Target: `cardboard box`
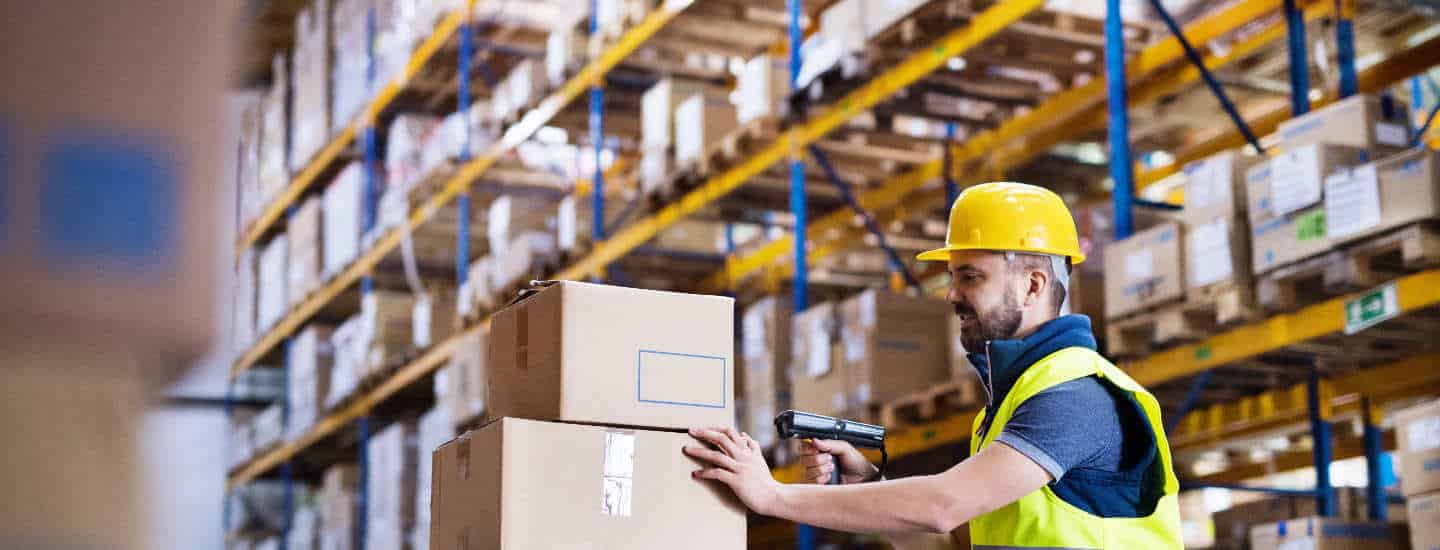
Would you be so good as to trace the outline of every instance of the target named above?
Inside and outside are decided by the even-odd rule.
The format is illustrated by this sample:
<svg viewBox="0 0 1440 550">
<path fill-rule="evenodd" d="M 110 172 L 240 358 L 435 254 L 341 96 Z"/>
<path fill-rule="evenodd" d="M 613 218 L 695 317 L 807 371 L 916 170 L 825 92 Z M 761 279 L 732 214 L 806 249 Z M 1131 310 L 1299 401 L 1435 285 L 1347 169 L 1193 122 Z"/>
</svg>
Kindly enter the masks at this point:
<svg viewBox="0 0 1440 550">
<path fill-rule="evenodd" d="M 435 450 L 454 438 L 455 434 L 454 422 L 445 409 L 435 407 L 420 417 L 417 428 L 417 470 L 415 488 L 414 519 L 410 542 L 410 547 L 414 550 L 426 550 L 430 548 L 429 537 L 431 518 L 430 506 L 431 502 L 433 478 L 433 462 L 431 458 Z"/>
<path fill-rule="evenodd" d="M 691 95 L 678 104 L 674 112 L 675 152 L 675 159 L 678 165 L 688 162 L 702 161 L 707 153 L 736 128 L 736 111 L 723 99 L 710 99 L 703 92 Z"/>
<path fill-rule="evenodd" d="M 457 425 L 464 423 L 483 414 L 485 409 L 486 389 L 485 369 L 487 330 L 482 327 L 470 330 L 457 346 L 445 368 L 437 372 L 435 385 L 437 408 L 444 410 L 449 418 Z"/>
<path fill-rule="evenodd" d="M 364 169 L 360 163 L 352 162 L 344 167 L 329 186 L 325 189 L 322 201 L 323 241 L 322 249 L 323 267 L 323 276 L 327 281 L 337 275 L 359 256 L 361 247 L 360 242 L 363 230 L 364 180 Z"/>
<path fill-rule="evenodd" d="M 279 403 L 268 406 L 255 416 L 252 425 L 253 444 L 256 453 L 263 453 L 280 444 L 284 439 L 284 409 Z"/>
<path fill-rule="evenodd" d="M 1440 399 L 1398 411 L 1394 415 L 1398 452 L 1397 457 L 1400 463 L 1400 476 L 1402 492 L 1407 496 L 1440 491 Z"/>
<path fill-rule="evenodd" d="M 667 182 L 670 175 L 671 165 L 667 147 L 642 145 L 639 166 L 641 188 L 643 192 L 650 193 L 662 188 Z"/>
<path fill-rule="evenodd" d="M 331 334 L 330 340 L 333 353 L 332 366 L 328 390 L 324 400 L 326 410 L 333 409 L 347 398 L 358 386 L 359 381 L 365 374 L 364 368 L 365 346 L 361 338 L 362 328 L 361 316 L 357 314 L 338 325 Z"/>
<path fill-rule="evenodd" d="M 457 294 L 454 286 L 438 285 L 428 289 L 414 301 L 412 316 L 412 344 L 415 349 L 425 349 L 449 338 L 455 331 L 459 324 L 456 306 Z"/>
<path fill-rule="evenodd" d="M 321 218 L 321 200 L 315 196 L 303 201 L 290 217 L 286 226 L 289 254 L 287 261 L 287 296 L 291 305 L 298 303 L 321 286 L 322 259 Z"/>
<path fill-rule="evenodd" d="M 1373 158 L 1400 151 L 1408 146 L 1411 133 L 1406 103 L 1390 99 L 1388 107 L 1379 95 L 1359 94 L 1281 123 L 1278 130 L 1283 151 L 1313 144 L 1332 144 L 1370 150 Z"/>
<path fill-rule="evenodd" d="M 425 142 L 438 128 L 443 121 L 440 117 L 408 113 L 399 115 L 391 122 L 387 136 L 387 143 L 385 151 L 385 169 L 388 187 L 387 192 L 391 190 L 407 190 L 420 183 L 421 178 L 426 175 L 423 159 Z"/>
<path fill-rule="evenodd" d="M 1440 217 L 1440 165 L 1437 161 L 1437 152 L 1428 150 L 1410 150 L 1356 168 L 1352 171 L 1327 177 L 1325 202 L 1328 236 L 1338 245 L 1374 235 L 1412 223 Z"/>
<path fill-rule="evenodd" d="M 1253 264 L 1250 247 L 1250 233 L 1244 217 L 1217 215 L 1209 220 L 1193 219 L 1187 223 L 1184 235 L 1185 286 L 1187 293 L 1214 286 L 1234 285 L 1243 288 L 1249 288 L 1252 283 L 1251 269 Z"/>
<path fill-rule="evenodd" d="M 237 107 L 239 112 L 239 124 L 238 133 L 233 136 L 233 144 L 228 136 L 225 145 L 233 145 L 239 150 L 234 162 L 240 214 L 237 230 L 242 231 L 250 226 L 264 206 L 259 175 L 263 94 L 262 92 L 233 92 L 227 95 L 228 102 Z"/>
<path fill-rule="evenodd" d="M 398 549 L 408 548 L 407 539 L 414 520 L 415 490 L 417 469 L 416 428 L 414 421 L 396 421 L 370 438 L 367 453 L 368 468 L 366 512 L 366 547 Z"/>
<path fill-rule="evenodd" d="M 273 202 L 290 183 L 288 159 L 290 150 L 288 129 L 290 112 L 288 102 L 290 81 L 286 53 L 282 52 L 276 55 L 272 62 L 272 83 L 262 99 L 259 127 L 258 158 L 259 202 L 262 209 Z"/>
<path fill-rule="evenodd" d="M 797 410 L 830 416 L 843 416 L 850 410 L 848 384 L 848 362 L 842 361 L 838 343 L 839 321 L 834 303 L 826 302 L 811 307 L 793 317 L 792 347 L 793 357 L 790 365 L 791 407 Z"/>
<path fill-rule="evenodd" d="M 323 477 L 322 486 L 316 498 L 319 511 L 321 530 L 320 537 L 322 550 L 353 550 L 359 548 L 357 521 L 356 498 L 359 479 L 359 470 L 354 464 L 337 464 L 326 469 Z"/>
<path fill-rule="evenodd" d="M 763 53 L 746 62 L 737 77 L 736 90 L 738 98 L 736 105 L 737 122 L 742 125 L 754 120 L 767 117 L 782 117 L 787 110 L 786 101 L 790 87 L 789 80 L 784 61 Z"/>
<path fill-rule="evenodd" d="M 333 95 L 330 107 L 329 128 L 336 132 L 354 120 L 369 99 L 371 91 L 380 87 L 385 81 L 380 70 L 379 55 L 376 56 L 374 86 L 369 82 L 370 58 L 370 33 L 368 27 L 368 12 L 378 4 L 389 3 L 372 0 L 332 0 L 331 22 L 333 41 L 331 51 L 333 62 L 330 67 L 329 80 Z M 376 31 L 383 22 L 377 10 L 375 21 Z"/>
<path fill-rule="evenodd" d="M 1324 208 L 1319 202 L 1322 198 L 1324 175 L 1352 165 L 1361 158 L 1361 150 L 1342 146 L 1312 145 L 1293 151 L 1288 151 L 1273 159 L 1257 164 L 1247 171 L 1247 213 L 1250 224 L 1253 274 L 1258 276 L 1279 267 L 1332 249 L 1333 244 L 1328 237 Z M 1310 205 L 1288 213 L 1281 207 L 1282 203 L 1291 207 L 1297 204 Z M 1281 185 L 1280 178 L 1288 182 Z"/>
<path fill-rule="evenodd" d="M 543 62 L 532 59 L 526 59 L 516 65 L 511 71 L 504 83 L 508 88 L 508 96 L 512 105 L 522 112 L 541 100 L 546 86 L 545 68 Z"/>
<path fill-rule="evenodd" d="M 254 456 L 253 429 L 253 412 L 237 408 L 231 415 L 228 421 L 228 445 L 226 450 L 228 468 L 234 469 L 248 462 Z"/>
<path fill-rule="evenodd" d="M 288 242 L 284 233 L 276 236 L 261 249 L 259 262 L 257 328 L 260 333 L 266 332 L 288 313 L 286 257 L 288 253 Z"/>
<path fill-rule="evenodd" d="M 698 426 L 732 426 L 734 421 L 734 299 L 724 297 L 643 290 L 566 281 L 557 282 L 492 316 L 485 369 L 489 388 L 487 399 L 487 418 L 512 417 L 682 429 Z"/>
<path fill-rule="evenodd" d="M 334 355 L 330 340 L 334 329 L 326 325 L 312 324 L 307 326 L 292 339 L 288 347 L 287 374 L 287 397 L 289 405 L 289 416 L 286 428 L 288 440 L 295 441 L 304 435 L 324 413 L 324 400 L 329 391 L 330 374 L 333 366 Z"/>
<path fill-rule="evenodd" d="M 724 486 L 692 480 L 689 473 L 700 465 L 682 454 L 681 447 L 696 442 L 686 434 L 502 418 L 441 446 L 433 455 L 432 536 L 434 541 L 456 541 L 470 549 L 591 548 L 735 550 L 746 548 L 745 511 Z"/>
<path fill-rule="evenodd" d="M 290 150 L 288 165 L 292 173 L 304 169 L 329 139 L 332 119 L 331 108 L 332 32 L 329 0 L 316 0 L 297 13 L 295 29 L 293 105 L 290 114 Z M 354 89 L 347 84 L 346 90 Z M 348 122 L 348 118 L 338 119 Z"/>
<path fill-rule="evenodd" d="M 1185 271 L 1181 248 L 1184 235 L 1181 223 L 1165 222 L 1143 231 L 1137 232 L 1129 238 L 1109 244 L 1104 258 L 1106 276 L 1105 309 L 1108 320 L 1182 298 L 1184 287 L 1183 275 Z"/>
<path fill-rule="evenodd" d="M 571 26 L 553 29 L 547 37 L 545 61 L 545 74 L 550 86 L 555 87 L 563 85 L 569 75 L 580 68 L 586 55 L 586 43 L 576 38 L 576 31 Z"/>
<path fill-rule="evenodd" d="M 482 313 L 491 311 L 497 304 L 498 297 L 491 285 L 492 274 L 494 267 L 494 256 L 485 255 L 471 263 L 468 269 L 467 280 L 459 287 L 457 296 L 459 315 L 465 318 L 476 317 Z"/>
<path fill-rule="evenodd" d="M 237 263 L 234 290 L 233 349 L 246 349 L 255 341 L 257 333 L 257 256 L 254 249 L 250 248 L 243 251 Z"/>
<path fill-rule="evenodd" d="M 295 507 L 290 526 L 290 530 L 286 538 L 287 543 L 286 550 L 318 550 L 320 542 L 319 537 L 319 514 L 317 509 L 311 505 L 300 504 Z"/>
<path fill-rule="evenodd" d="M 703 93 L 704 85 L 668 78 L 661 80 L 644 93 L 641 100 L 642 136 L 642 150 L 653 148 L 668 149 L 672 144 L 672 128 L 674 124 L 673 112 L 683 100 L 697 93 Z"/>
<path fill-rule="evenodd" d="M 1409 496 L 1406 501 L 1407 513 L 1409 523 L 1411 547 L 1414 550 L 1435 550 L 1440 549 L 1440 492 Z"/>
<path fill-rule="evenodd" d="M 413 347 L 413 322 L 411 318 L 415 302 L 415 296 L 408 292 L 373 290 L 361 298 L 360 329 L 359 337 L 363 343 L 365 352 L 362 371 L 365 376 L 401 362 Z"/>
<path fill-rule="evenodd" d="M 1408 536 L 1406 528 L 1402 525 L 1311 516 L 1252 527 L 1250 533 L 1250 546 L 1252 550 L 1285 550 L 1303 548 L 1318 550 L 1404 550 Z"/>
<path fill-rule="evenodd" d="M 557 252 L 555 234 L 538 231 L 526 231 L 515 236 L 506 247 L 503 254 L 493 255 L 489 280 L 490 289 L 496 291 L 522 284 L 538 274 L 541 264 Z"/>
<path fill-rule="evenodd" d="M 1246 219 L 1248 204 L 1246 178 L 1246 171 L 1263 160 L 1259 157 L 1246 155 L 1237 149 L 1222 152 L 1203 159 L 1186 164 L 1183 169 L 1186 177 L 1184 189 L 1185 193 L 1185 208 L 1180 212 L 1184 221 L 1203 221 L 1223 217 L 1235 217 Z"/>
<path fill-rule="evenodd" d="M 777 442 L 773 420 L 776 415 L 788 408 L 790 391 L 789 370 L 791 355 L 791 311 L 787 297 L 768 296 L 751 305 L 743 314 L 741 342 L 744 414 L 741 429 L 751 435 L 764 448 L 768 448 Z"/>
<path fill-rule="evenodd" d="M 875 403 L 883 403 L 944 382 L 950 379 L 949 318 L 953 308 L 949 303 L 925 297 L 913 297 L 884 290 L 871 289 L 847 300 L 840 306 L 842 319 L 841 342 L 850 395 L 847 403 L 851 409 Z"/>
</svg>

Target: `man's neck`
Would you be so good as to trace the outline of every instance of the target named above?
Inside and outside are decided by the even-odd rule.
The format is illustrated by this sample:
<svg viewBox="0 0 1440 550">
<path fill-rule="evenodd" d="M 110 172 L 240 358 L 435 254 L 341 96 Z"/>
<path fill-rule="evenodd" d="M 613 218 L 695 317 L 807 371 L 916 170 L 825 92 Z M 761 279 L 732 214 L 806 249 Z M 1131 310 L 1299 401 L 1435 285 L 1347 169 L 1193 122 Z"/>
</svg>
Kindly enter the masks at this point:
<svg viewBox="0 0 1440 550">
<path fill-rule="evenodd" d="M 1033 313 L 1027 312 L 1023 315 L 1021 325 L 1015 336 L 1016 339 L 1023 339 L 1034 333 L 1039 327 L 1059 317 L 1051 312 L 1048 308 L 1042 311 L 1038 310 Z"/>
</svg>

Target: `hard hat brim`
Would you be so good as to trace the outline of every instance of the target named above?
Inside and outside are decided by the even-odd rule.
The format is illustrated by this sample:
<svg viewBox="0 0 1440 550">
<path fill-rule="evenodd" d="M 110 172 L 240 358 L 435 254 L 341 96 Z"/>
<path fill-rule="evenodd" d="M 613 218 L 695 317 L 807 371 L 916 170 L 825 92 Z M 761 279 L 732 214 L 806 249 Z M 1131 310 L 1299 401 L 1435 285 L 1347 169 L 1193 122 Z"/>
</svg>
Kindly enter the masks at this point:
<svg viewBox="0 0 1440 550">
<path fill-rule="evenodd" d="M 948 262 L 952 251 L 967 250 L 982 250 L 977 248 L 958 246 L 949 246 L 922 252 L 915 257 L 919 261 L 937 261 Z M 1069 254 L 1063 251 L 1043 250 L 1023 250 L 1017 249 L 1011 251 L 1070 257 L 1071 265 L 1081 264 L 1086 258 L 1085 254 Z"/>
</svg>

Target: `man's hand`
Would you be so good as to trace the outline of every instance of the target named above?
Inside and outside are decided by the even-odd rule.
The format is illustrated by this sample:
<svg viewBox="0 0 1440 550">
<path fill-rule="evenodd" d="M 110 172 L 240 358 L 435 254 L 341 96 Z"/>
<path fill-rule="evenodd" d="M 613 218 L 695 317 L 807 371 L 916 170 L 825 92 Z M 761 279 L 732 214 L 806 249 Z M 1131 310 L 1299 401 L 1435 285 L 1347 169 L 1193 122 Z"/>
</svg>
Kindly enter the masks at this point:
<svg viewBox="0 0 1440 550">
<path fill-rule="evenodd" d="M 705 428 L 690 430 L 690 435 L 719 449 L 715 450 L 698 445 L 687 445 L 682 449 L 686 455 L 708 465 L 706 468 L 692 472 L 692 478 L 719 481 L 727 485 L 749 509 L 764 515 L 772 515 L 779 498 L 781 486 L 772 476 L 758 444 L 746 434 L 742 434 L 731 428 Z"/>
<path fill-rule="evenodd" d="M 805 469 L 803 480 L 810 483 L 826 484 L 830 481 L 837 457 L 841 468 L 841 483 L 846 484 L 858 483 L 869 479 L 878 473 L 878 468 L 872 464 L 856 449 L 850 444 L 844 441 L 803 439 L 800 446 L 800 461 Z"/>
</svg>

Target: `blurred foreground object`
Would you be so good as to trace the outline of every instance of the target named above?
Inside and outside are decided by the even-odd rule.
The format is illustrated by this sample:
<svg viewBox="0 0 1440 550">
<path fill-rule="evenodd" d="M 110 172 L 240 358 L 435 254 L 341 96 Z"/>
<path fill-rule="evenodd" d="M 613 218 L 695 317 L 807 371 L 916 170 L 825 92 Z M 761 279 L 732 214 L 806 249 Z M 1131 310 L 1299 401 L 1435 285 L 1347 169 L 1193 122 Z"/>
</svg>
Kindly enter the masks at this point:
<svg viewBox="0 0 1440 550">
<path fill-rule="evenodd" d="M 146 399 L 208 347 L 213 325 L 218 250 L 214 232 L 225 214 L 218 211 L 221 101 L 230 64 L 228 3 L 159 0 L 107 1 L 0 2 L 0 74 L 6 75 L 0 99 L 0 312 L 0 436 L 10 443 L 0 457 L 0 548 L 157 548 L 140 538 L 145 514 L 138 476 L 137 427 Z"/>
</svg>

